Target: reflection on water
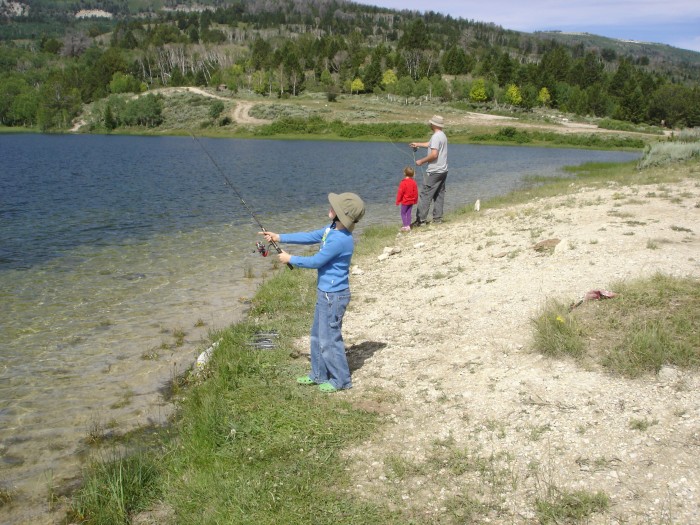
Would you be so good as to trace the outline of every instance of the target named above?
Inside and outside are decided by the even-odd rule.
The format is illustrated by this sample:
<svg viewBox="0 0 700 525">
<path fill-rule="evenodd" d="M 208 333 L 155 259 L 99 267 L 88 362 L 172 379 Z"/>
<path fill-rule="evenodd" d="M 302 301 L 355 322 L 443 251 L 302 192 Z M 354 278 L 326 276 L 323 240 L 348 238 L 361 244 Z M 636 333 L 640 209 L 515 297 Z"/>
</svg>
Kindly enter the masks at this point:
<svg viewBox="0 0 700 525">
<path fill-rule="evenodd" d="M 272 261 L 253 253 L 258 227 L 199 146 L 189 138 L 165 138 L 13 135 L 0 137 L 3 170 L 0 174 L 0 393 L 0 487 L 15 491 L 15 504 L 0 508 L 1 521 L 9 523 L 42 522 L 46 513 L 47 490 L 77 475 L 86 449 L 86 438 L 98 428 L 121 432 L 139 425 L 163 423 L 170 410 L 158 394 L 162 385 L 190 366 L 209 339 L 211 330 L 224 327 L 240 318 L 259 278 L 271 270 Z M 401 222 L 393 201 L 403 166 L 414 162 L 409 148 L 402 144 L 248 141 L 200 139 L 266 227 L 273 231 L 301 230 L 324 225 L 328 192 L 355 191 L 367 201 L 367 213 L 361 225 Z M 563 165 L 634 158 L 634 154 L 572 150 L 484 147 L 451 145 L 446 210 L 510 191 L 528 174 L 552 175 Z M 185 332 L 183 344 L 176 344 L 178 332 Z"/>
</svg>

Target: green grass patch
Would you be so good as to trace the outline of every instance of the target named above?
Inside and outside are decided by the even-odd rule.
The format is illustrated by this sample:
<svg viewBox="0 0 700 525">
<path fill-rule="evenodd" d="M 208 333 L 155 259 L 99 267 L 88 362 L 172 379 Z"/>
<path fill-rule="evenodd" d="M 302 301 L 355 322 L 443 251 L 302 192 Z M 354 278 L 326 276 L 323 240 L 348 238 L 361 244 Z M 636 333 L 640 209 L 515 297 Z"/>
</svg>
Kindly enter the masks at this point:
<svg viewBox="0 0 700 525">
<path fill-rule="evenodd" d="M 94 467 L 74 501 L 73 515 L 88 524 L 127 524 L 136 512 L 164 504 L 176 515 L 178 523 L 226 523 L 249 524 L 308 523 L 311 516 L 314 523 L 401 523 L 395 512 L 383 507 L 355 500 L 350 493 L 341 450 L 370 436 L 381 422 L 375 414 L 354 408 L 342 394 L 326 395 L 314 387 L 299 386 L 293 379 L 308 372 L 306 359 L 290 359 L 295 339 L 309 330 L 315 299 L 315 273 L 284 269 L 262 284 L 252 304 L 249 319 L 215 335 L 222 340 L 210 360 L 205 381 L 192 376 L 180 400 L 177 416 L 155 447 L 135 455 L 111 459 Z M 255 331 L 278 331 L 278 349 L 258 351 L 246 345 Z"/>
<path fill-rule="evenodd" d="M 565 134 L 543 131 L 532 131 L 522 130 L 509 126 L 500 129 L 493 133 L 476 134 L 470 137 L 470 142 L 485 143 L 505 143 L 538 145 L 545 144 L 586 148 L 607 149 L 617 149 L 621 148 L 640 149 L 645 147 L 646 142 L 639 138 L 620 136 L 608 136 L 600 134 Z"/>
<path fill-rule="evenodd" d="M 551 301 L 533 320 L 534 330 L 533 349 L 551 357 L 570 357 L 578 360 L 594 362 L 618 374 L 629 377 L 637 377 L 646 373 L 657 373 L 665 364 L 691 369 L 700 366 L 700 282 L 691 278 L 679 278 L 658 274 L 651 278 L 615 283 L 610 288 L 620 295 L 611 299 L 585 302 L 572 310 L 571 306 L 559 301 Z"/>
<path fill-rule="evenodd" d="M 591 493 L 584 491 L 557 491 L 555 495 L 551 498 L 545 499 L 538 499 L 535 504 L 539 523 L 543 525 L 551 525 L 565 523 L 579 523 L 589 518 L 593 514 L 597 512 L 605 512 L 610 506 L 610 499 L 605 493 L 601 492 Z"/>
</svg>

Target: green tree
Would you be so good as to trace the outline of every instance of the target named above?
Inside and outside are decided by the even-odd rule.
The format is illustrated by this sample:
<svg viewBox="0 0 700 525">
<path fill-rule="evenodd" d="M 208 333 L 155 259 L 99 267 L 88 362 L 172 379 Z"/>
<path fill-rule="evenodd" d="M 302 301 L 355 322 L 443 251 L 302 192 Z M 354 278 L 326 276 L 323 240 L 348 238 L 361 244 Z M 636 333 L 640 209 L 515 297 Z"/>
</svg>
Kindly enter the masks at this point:
<svg viewBox="0 0 700 525">
<path fill-rule="evenodd" d="M 550 93 L 547 87 L 542 87 L 539 91 L 537 97 L 537 101 L 541 106 L 548 107 L 551 103 L 552 98 Z"/>
<path fill-rule="evenodd" d="M 114 130 L 118 125 L 116 120 L 113 115 L 111 107 L 108 103 L 103 116 L 104 124 L 105 128 L 109 131 Z"/>
<path fill-rule="evenodd" d="M 321 73 L 320 79 L 322 84 L 327 88 L 332 85 L 333 85 L 333 79 L 331 73 L 326 69 L 324 69 Z"/>
<path fill-rule="evenodd" d="M 398 81 L 396 73 L 391 69 L 387 69 L 384 73 L 382 77 L 381 83 L 384 89 L 391 92 L 396 85 Z"/>
<path fill-rule="evenodd" d="M 373 90 L 377 86 L 381 85 L 382 79 L 382 73 L 381 68 L 380 59 L 374 57 L 365 69 L 362 78 L 364 84 L 367 90 Z"/>
<path fill-rule="evenodd" d="M 697 103 L 698 99 L 690 89 L 684 86 L 677 84 L 664 84 L 655 91 L 650 98 L 649 104 L 648 117 L 651 123 L 658 125 L 663 125 L 669 127 L 673 127 L 686 125 L 691 126 L 695 125 L 693 117 L 693 108 Z"/>
<path fill-rule="evenodd" d="M 516 65 L 507 52 L 503 52 L 498 59 L 495 70 L 499 86 L 503 87 L 510 83 L 515 75 Z"/>
<path fill-rule="evenodd" d="M 604 66 L 602 62 L 594 52 L 588 52 L 584 57 L 575 61 L 571 68 L 569 78 L 569 83 L 580 86 L 584 89 L 602 81 L 604 76 Z"/>
<path fill-rule="evenodd" d="M 401 77 L 396 84 L 395 90 L 396 94 L 406 99 L 414 95 L 415 83 L 412 78 L 408 75 Z"/>
<path fill-rule="evenodd" d="M 112 79 L 109 84 L 109 91 L 114 94 L 121 93 L 138 93 L 142 91 L 142 85 L 132 74 L 125 74 L 117 71 L 113 75 Z"/>
<path fill-rule="evenodd" d="M 127 102 L 122 119 L 126 125 L 137 126 L 156 127 L 162 123 L 163 119 L 162 115 L 163 107 L 162 97 L 151 94 L 147 94 Z"/>
<path fill-rule="evenodd" d="M 442 69 L 447 75 L 455 75 L 466 74 L 470 72 L 471 68 L 466 54 L 462 48 L 455 45 L 447 50 L 443 55 L 441 63 Z"/>
<path fill-rule="evenodd" d="M 14 119 L 12 115 L 12 108 L 15 98 L 24 93 L 30 91 L 30 87 L 25 80 L 25 79 L 18 75 L 10 75 L 6 77 L 0 77 L 0 124 L 10 126 L 14 125 Z"/>
<path fill-rule="evenodd" d="M 408 25 L 405 30 L 398 43 L 399 48 L 414 50 L 421 50 L 429 48 L 429 38 L 427 28 L 423 19 L 424 18 L 419 17 L 408 23 Z"/>
<path fill-rule="evenodd" d="M 523 100 L 520 88 L 513 84 L 508 85 L 506 90 L 505 97 L 506 102 L 512 105 L 516 106 L 520 106 Z"/>
<path fill-rule="evenodd" d="M 353 91 L 359 94 L 360 91 L 364 91 L 365 88 L 364 84 L 360 78 L 356 78 L 352 81 L 351 86 L 351 94 Z"/>
<path fill-rule="evenodd" d="M 215 100 L 210 106 L 209 111 L 209 115 L 213 120 L 219 117 L 223 111 L 225 107 L 223 101 L 219 100 Z"/>
<path fill-rule="evenodd" d="M 77 115 L 81 108 L 81 98 L 79 90 L 66 83 L 60 74 L 54 74 L 40 87 L 40 102 L 37 109 L 37 121 L 42 131 L 45 131 L 58 128 L 68 128 L 71 121 Z"/>
<path fill-rule="evenodd" d="M 243 83 L 244 69 L 240 64 L 235 64 L 221 71 L 222 81 L 230 91 L 237 92 L 239 88 Z"/>
<path fill-rule="evenodd" d="M 473 102 L 485 102 L 488 100 L 488 96 L 484 79 L 482 78 L 477 78 L 472 84 L 471 88 L 469 92 L 469 99 Z"/>
</svg>

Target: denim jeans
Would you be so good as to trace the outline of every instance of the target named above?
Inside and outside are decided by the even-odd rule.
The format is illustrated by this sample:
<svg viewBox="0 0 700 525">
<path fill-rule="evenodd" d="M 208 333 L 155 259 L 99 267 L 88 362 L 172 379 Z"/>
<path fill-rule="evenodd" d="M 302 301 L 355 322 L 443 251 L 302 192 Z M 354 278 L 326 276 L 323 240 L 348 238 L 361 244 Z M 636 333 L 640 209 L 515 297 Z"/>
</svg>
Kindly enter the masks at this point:
<svg viewBox="0 0 700 525">
<path fill-rule="evenodd" d="M 352 387 L 350 372 L 345 352 L 345 348 L 341 332 L 343 317 L 350 300 L 351 295 L 349 289 L 338 292 L 324 292 L 317 289 L 317 299 L 310 339 L 311 369 L 309 376 L 316 383 L 329 383 L 337 389 L 346 389 Z"/>
</svg>

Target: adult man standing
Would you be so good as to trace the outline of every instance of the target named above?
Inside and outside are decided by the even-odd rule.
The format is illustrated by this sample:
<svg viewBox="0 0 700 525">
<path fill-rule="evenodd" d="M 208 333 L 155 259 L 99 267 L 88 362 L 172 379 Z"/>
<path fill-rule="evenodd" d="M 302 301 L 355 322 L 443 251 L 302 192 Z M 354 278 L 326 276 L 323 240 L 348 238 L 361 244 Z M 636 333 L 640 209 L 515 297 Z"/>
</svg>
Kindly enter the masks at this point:
<svg viewBox="0 0 700 525">
<path fill-rule="evenodd" d="M 433 202 L 433 223 L 442 223 L 446 181 L 448 170 L 447 157 L 448 143 L 446 135 L 443 131 L 444 125 L 443 116 L 435 115 L 428 121 L 433 133 L 429 142 L 418 143 L 414 142 L 408 145 L 415 150 L 419 147 L 428 148 L 428 154 L 423 158 L 416 160 L 416 165 L 428 164 L 427 175 L 421 190 L 415 221 L 411 226 L 416 227 L 426 223 L 431 202 Z"/>
</svg>

